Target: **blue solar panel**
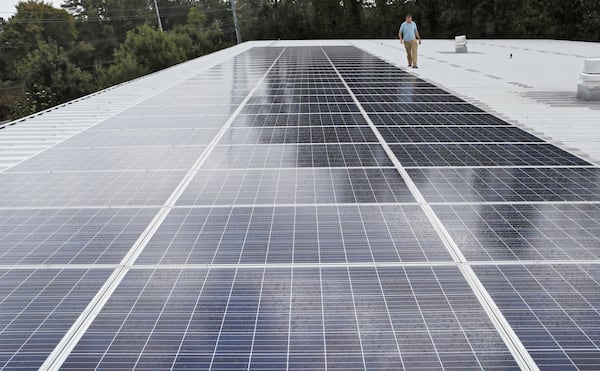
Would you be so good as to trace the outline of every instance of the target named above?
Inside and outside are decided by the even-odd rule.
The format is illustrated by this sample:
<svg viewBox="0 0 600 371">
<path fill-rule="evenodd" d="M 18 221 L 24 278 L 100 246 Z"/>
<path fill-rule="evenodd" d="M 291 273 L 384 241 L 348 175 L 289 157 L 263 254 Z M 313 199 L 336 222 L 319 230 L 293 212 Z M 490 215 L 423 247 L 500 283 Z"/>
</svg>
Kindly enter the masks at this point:
<svg viewBox="0 0 600 371">
<path fill-rule="evenodd" d="M 358 203 L 416 202 L 396 168 L 338 168 L 334 169 L 318 168 L 296 168 L 294 169 L 271 169 L 233 170 L 222 169 L 210 171 L 199 171 L 179 200 L 177 205 L 232 205 L 257 204 Z"/>
<path fill-rule="evenodd" d="M 357 206 L 348 206 L 295 206 L 194 209 L 180 208 L 174 209 L 136 262 L 140 264 L 213 264 L 308 263 L 410 262 L 451 261 L 450 255 L 418 206 Z"/>
<path fill-rule="evenodd" d="M 437 368 L 485 368 L 518 369 L 514 360 L 461 275 L 455 267 L 373 268 L 339 268 L 200 269 L 170 270 L 131 270 L 64 364 L 63 369 L 92 368 L 153 368 L 298 369 L 342 368 L 347 369 L 407 368 L 412 369 Z"/>
<path fill-rule="evenodd" d="M 476 272 L 519 337 L 541 368 L 546 369 L 576 370 L 596 369 L 600 361 L 600 339 L 598 335 L 600 292 L 600 265 L 539 265 L 537 266 L 508 266 L 476 267 Z"/>
<path fill-rule="evenodd" d="M 435 206 L 434 209 L 467 258 L 474 261 L 487 260 L 600 260 L 600 204 L 540 204 L 456 205 Z"/>
<path fill-rule="evenodd" d="M 0 269 L 0 369 L 38 369 L 44 361 L 107 279 L 112 271 L 104 269 L 60 269 L 14 269 L 10 270 Z"/>
<path fill-rule="evenodd" d="M 531 202 L 550 201 L 563 202 L 600 201 L 600 170 L 596 168 L 551 168 L 537 167 L 535 168 L 491 168 L 455 169 L 442 168 L 426 169 L 408 169 L 409 174 L 429 202 Z"/>
<path fill-rule="evenodd" d="M 2 265 L 39 264 L 118 264 L 146 228 L 157 212 L 156 208 L 139 209 L 131 208 L 124 209 L 108 208 L 88 208 L 86 209 L 0 209 L 0 261 Z"/>
</svg>

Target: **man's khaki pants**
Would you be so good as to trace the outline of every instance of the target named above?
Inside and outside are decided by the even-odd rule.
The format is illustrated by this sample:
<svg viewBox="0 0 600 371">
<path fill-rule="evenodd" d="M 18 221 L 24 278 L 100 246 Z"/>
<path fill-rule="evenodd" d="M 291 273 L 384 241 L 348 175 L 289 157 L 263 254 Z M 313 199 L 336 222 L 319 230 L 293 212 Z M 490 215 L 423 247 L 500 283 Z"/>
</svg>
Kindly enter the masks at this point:
<svg viewBox="0 0 600 371">
<path fill-rule="evenodd" d="M 418 57 L 417 53 L 418 47 L 418 40 L 414 40 L 408 41 L 404 41 L 404 43 L 406 50 L 408 62 L 409 66 L 417 66 Z"/>
</svg>

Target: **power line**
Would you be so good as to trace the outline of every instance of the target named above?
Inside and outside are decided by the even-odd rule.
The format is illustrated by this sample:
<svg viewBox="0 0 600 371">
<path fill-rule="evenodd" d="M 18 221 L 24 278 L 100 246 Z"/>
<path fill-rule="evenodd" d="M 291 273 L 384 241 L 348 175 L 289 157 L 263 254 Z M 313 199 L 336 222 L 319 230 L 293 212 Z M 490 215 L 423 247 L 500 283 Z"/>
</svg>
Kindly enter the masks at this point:
<svg viewBox="0 0 600 371">
<path fill-rule="evenodd" d="M 45 18 L 37 19 L 15 20 L 8 22 L 14 24 L 32 24 L 47 23 L 51 23 L 92 22 L 106 22 L 126 20 L 137 19 L 144 19 L 149 18 L 150 14 L 145 15 L 125 16 L 111 16 L 104 18 L 91 19 L 83 17 L 79 17 L 72 19 L 66 20 L 63 18 Z M 184 16 L 188 14 L 188 12 L 172 12 L 165 15 L 166 16 Z"/>
<path fill-rule="evenodd" d="M 101 11 L 101 13 L 114 12 L 128 12 L 139 11 L 139 8 L 126 8 L 122 9 L 106 9 Z M 202 9 L 202 7 L 181 5 L 182 6 L 161 6 L 161 10 L 166 9 L 189 9 L 193 8 L 198 9 Z M 226 7 L 219 9 L 203 9 L 202 12 L 213 12 L 227 10 L 225 11 L 229 11 L 232 9 Z M 18 14 L 38 14 L 41 12 L 35 11 L 19 11 Z M 9 14 L 13 15 L 17 12 L 0 12 L 0 14 Z M 68 9 L 62 8 L 68 12 Z M 57 7 L 53 9 L 58 9 Z M 98 10 L 100 9 L 95 9 Z"/>
</svg>

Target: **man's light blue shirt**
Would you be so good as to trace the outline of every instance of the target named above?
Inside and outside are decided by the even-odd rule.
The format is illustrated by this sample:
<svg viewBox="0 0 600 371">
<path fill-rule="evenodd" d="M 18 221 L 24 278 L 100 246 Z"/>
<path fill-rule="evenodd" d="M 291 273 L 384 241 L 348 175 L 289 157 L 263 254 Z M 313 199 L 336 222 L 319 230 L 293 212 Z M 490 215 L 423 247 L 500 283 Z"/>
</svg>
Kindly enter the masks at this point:
<svg viewBox="0 0 600 371">
<path fill-rule="evenodd" d="M 399 32 L 402 33 L 404 41 L 411 41 L 416 39 L 416 34 L 418 31 L 416 23 L 414 21 L 410 23 L 404 22 L 401 26 Z"/>
</svg>

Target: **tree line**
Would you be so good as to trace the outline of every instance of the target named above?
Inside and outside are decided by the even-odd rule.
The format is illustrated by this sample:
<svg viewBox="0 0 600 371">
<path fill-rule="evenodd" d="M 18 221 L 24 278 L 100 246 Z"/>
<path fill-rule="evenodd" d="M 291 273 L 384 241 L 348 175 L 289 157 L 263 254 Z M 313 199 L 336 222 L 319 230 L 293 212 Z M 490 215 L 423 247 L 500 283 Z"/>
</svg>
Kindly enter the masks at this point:
<svg viewBox="0 0 600 371">
<path fill-rule="evenodd" d="M 60 9 L 37 0 L 28 0 L 18 4 L 15 15 L 7 19 L 0 18 L 0 120 L 20 117 L 77 97 L 169 66 L 232 45 L 235 37 L 229 0 L 157 0 L 164 32 L 159 31 L 153 0 L 65 0 Z M 244 40 L 269 39 L 366 38 L 391 38 L 396 36 L 399 25 L 407 13 L 411 13 L 418 23 L 422 35 L 427 38 L 450 38 L 458 34 L 466 34 L 471 38 L 547 38 L 592 41 L 600 41 L 600 7 L 596 0 L 275 0 L 236 0 L 241 33 Z"/>
</svg>

